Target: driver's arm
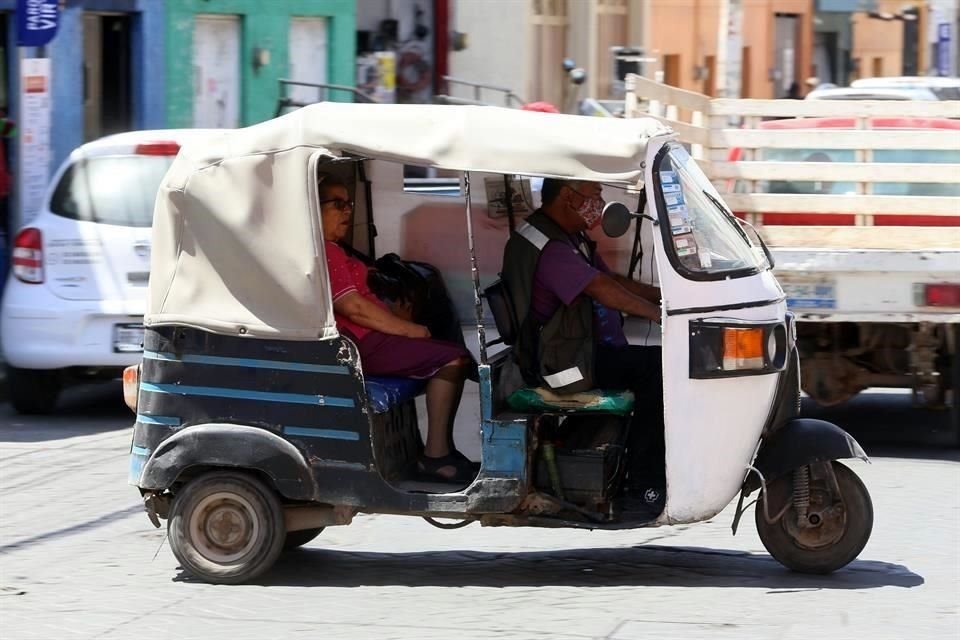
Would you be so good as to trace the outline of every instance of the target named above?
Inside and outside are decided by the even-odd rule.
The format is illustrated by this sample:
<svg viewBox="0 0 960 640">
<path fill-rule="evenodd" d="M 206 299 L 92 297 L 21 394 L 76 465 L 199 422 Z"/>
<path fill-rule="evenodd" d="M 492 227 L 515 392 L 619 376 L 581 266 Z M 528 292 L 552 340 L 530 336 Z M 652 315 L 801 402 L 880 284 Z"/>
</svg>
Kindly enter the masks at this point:
<svg viewBox="0 0 960 640">
<path fill-rule="evenodd" d="M 619 274 L 610 273 L 609 275 L 619 284 L 632 293 L 643 298 L 648 301 L 659 304 L 661 300 L 661 292 L 659 288 L 654 286 L 645 284 L 626 277 Z"/>
<path fill-rule="evenodd" d="M 661 318 L 660 306 L 647 300 L 619 283 L 613 276 L 603 273 L 597 273 L 585 288 L 584 293 L 607 307 L 617 310 L 630 315 L 642 317 L 659 322 Z"/>
</svg>

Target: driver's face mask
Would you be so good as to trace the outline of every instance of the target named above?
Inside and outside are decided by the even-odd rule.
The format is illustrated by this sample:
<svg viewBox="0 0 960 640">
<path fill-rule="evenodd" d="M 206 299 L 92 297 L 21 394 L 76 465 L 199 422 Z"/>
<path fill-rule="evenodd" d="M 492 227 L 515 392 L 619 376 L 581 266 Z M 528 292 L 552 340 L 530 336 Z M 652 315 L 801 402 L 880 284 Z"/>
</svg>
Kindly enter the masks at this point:
<svg viewBox="0 0 960 640">
<path fill-rule="evenodd" d="M 574 192 L 581 196 L 582 201 L 575 211 L 587 224 L 588 229 L 593 229 L 597 227 L 601 220 L 604 204 L 604 199 L 600 196 L 586 196 L 578 191 Z"/>
</svg>

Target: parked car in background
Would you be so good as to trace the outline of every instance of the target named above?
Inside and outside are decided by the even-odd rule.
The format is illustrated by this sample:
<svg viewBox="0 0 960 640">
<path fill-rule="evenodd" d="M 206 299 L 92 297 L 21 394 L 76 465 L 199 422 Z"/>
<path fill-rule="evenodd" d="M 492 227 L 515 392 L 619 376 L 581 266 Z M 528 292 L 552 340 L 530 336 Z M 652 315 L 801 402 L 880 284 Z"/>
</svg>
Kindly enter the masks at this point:
<svg viewBox="0 0 960 640">
<path fill-rule="evenodd" d="M 887 77 L 865 78 L 856 80 L 851 83 L 851 87 L 869 89 L 906 89 L 919 88 L 928 89 L 940 100 L 960 100 L 960 78 L 952 77 L 912 76 L 900 76 L 898 77 Z"/>
<path fill-rule="evenodd" d="M 162 178 L 185 140 L 208 134 L 203 130 L 158 130 L 122 133 L 93 141 L 75 149 L 54 174 L 41 211 L 14 236 L 10 273 L 0 311 L 0 339 L 7 368 L 7 382 L 13 407 L 20 413 L 35 414 L 53 411 L 62 387 L 73 381 L 118 378 L 125 367 L 140 360 L 142 349 L 142 324 L 150 260 L 150 235 L 155 197 Z"/>
<path fill-rule="evenodd" d="M 840 87 L 816 89 L 806 95 L 804 99 L 811 100 L 938 100 L 937 95 L 929 88 L 920 86 L 894 87 Z"/>
</svg>

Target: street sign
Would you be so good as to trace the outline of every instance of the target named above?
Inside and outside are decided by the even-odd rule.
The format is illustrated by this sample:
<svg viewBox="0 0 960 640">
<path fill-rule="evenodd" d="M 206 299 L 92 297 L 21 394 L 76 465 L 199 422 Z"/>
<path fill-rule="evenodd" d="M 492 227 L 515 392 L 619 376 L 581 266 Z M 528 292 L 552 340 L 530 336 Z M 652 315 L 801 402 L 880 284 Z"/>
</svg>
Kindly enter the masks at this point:
<svg viewBox="0 0 960 640">
<path fill-rule="evenodd" d="M 17 0 L 16 11 L 17 35 L 17 46 L 32 47 L 38 47 L 43 46 L 50 42 L 57 32 L 59 17 L 59 0 Z"/>
<path fill-rule="evenodd" d="M 950 76 L 951 27 L 950 23 L 939 23 L 937 31 L 937 60 L 936 64 L 938 76 Z"/>
<path fill-rule="evenodd" d="M 49 167 L 51 159 L 50 136 L 51 118 L 50 114 L 51 100 L 51 67 L 49 58 L 26 58 L 21 60 L 20 109 L 21 118 L 19 156 L 20 160 L 19 185 L 20 215 L 17 226 L 27 224 L 41 209 L 49 177 Z"/>
</svg>

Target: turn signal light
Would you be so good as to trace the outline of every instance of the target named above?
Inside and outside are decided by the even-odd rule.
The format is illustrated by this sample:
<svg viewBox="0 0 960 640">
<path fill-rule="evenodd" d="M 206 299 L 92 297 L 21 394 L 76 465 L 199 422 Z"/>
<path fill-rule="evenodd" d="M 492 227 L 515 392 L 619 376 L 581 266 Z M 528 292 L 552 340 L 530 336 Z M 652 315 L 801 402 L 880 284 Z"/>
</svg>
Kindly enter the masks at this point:
<svg viewBox="0 0 960 640">
<path fill-rule="evenodd" d="M 125 368 L 123 372 L 123 390 L 124 400 L 127 406 L 135 413 L 137 409 L 140 377 L 140 365 L 133 365 Z"/>
<path fill-rule="evenodd" d="M 782 322 L 742 322 L 707 319 L 690 321 L 690 378 L 697 379 L 722 378 L 771 373 L 781 371 L 786 367 L 788 355 L 794 347 L 795 337 L 792 315 L 788 313 Z"/>
<path fill-rule="evenodd" d="M 925 285 L 923 298 L 925 306 L 942 307 L 960 307 L 960 284 L 941 283 L 939 284 L 929 284 Z"/>
<path fill-rule="evenodd" d="M 723 329 L 723 370 L 734 370 L 752 368 L 762 368 L 764 364 L 765 348 L 765 332 L 763 328 L 732 328 L 728 327 Z"/>
</svg>

